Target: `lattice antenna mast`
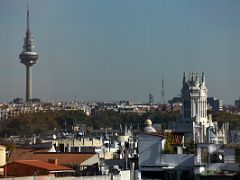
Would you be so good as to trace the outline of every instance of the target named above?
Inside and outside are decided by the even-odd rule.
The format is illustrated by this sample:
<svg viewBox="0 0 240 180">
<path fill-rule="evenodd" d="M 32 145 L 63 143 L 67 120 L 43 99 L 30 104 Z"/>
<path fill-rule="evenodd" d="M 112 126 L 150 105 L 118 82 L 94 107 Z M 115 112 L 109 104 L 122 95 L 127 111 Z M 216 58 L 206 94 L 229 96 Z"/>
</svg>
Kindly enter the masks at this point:
<svg viewBox="0 0 240 180">
<path fill-rule="evenodd" d="M 153 96 L 154 95 L 150 93 L 149 96 L 149 105 L 151 105 L 152 106 L 154 102 Z"/>
<path fill-rule="evenodd" d="M 161 102 L 164 106 L 165 102 L 165 97 L 164 84 L 164 79 L 162 75 L 162 83 L 161 96 Z"/>
</svg>

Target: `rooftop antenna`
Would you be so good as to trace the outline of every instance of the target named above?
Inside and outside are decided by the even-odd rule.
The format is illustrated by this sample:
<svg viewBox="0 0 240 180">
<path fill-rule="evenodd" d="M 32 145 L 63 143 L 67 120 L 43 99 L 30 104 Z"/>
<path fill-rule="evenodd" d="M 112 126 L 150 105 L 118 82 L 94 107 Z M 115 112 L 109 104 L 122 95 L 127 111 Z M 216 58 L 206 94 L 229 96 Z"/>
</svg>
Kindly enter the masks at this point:
<svg viewBox="0 0 240 180">
<path fill-rule="evenodd" d="M 165 98 L 164 85 L 164 79 L 162 75 L 162 84 L 161 97 L 161 104 L 164 105 L 165 103 Z"/>
<path fill-rule="evenodd" d="M 151 105 L 152 107 L 153 103 L 153 94 L 150 93 L 149 96 L 149 105 Z"/>
</svg>

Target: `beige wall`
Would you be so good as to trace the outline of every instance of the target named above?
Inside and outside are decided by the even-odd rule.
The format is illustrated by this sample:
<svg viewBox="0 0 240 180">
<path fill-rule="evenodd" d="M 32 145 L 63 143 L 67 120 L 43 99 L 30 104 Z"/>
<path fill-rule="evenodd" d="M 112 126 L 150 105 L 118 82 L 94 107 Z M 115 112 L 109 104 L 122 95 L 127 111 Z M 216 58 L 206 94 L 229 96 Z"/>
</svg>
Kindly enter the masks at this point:
<svg viewBox="0 0 240 180">
<path fill-rule="evenodd" d="M 6 147 L 1 145 L 0 146 L 0 166 L 2 166 L 6 164 Z"/>
<path fill-rule="evenodd" d="M 113 159 L 113 152 L 101 152 L 103 153 L 99 154 L 99 157 L 105 159 Z"/>
<path fill-rule="evenodd" d="M 90 146 L 101 147 L 103 145 L 102 140 L 96 139 L 95 138 L 92 140 L 88 139 L 90 138 L 85 138 L 84 141 L 82 139 L 81 141 L 76 139 L 73 140 L 75 141 L 68 139 L 54 140 L 57 141 L 52 143 L 56 143 L 58 144 L 64 143 L 66 145 L 68 144 L 72 146 Z"/>
<path fill-rule="evenodd" d="M 6 164 L 6 147 L 1 145 L 0 146 L 0 166 L 2 166 Z M 0 168 L 0 174 L 3 175 L 3 168 Z"/>
</svg>

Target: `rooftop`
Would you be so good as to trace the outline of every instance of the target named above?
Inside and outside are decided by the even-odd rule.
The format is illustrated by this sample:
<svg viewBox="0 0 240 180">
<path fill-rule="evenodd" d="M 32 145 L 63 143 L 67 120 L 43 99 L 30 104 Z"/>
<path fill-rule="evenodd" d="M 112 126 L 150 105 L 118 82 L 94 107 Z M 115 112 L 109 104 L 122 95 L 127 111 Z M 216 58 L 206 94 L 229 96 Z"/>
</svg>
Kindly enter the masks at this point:
<svg viewBox="0 0 240 180">
<path fill-rule="evenodd" d="M 52 152 L 47 152 L 47 150 L 43 150 L 27 149 L 20 149 L 16 148 L 10 157 L 9 162 L 12 162 L 22 160 L 39 160 L 43 161 L 48 162 L 49 159 L 58 159 L 58 164 L 63 164 L 61 165 L 70 164 L 81 164 L 83 163 L 90 158 L 96 155 L 95 153 L 74 153 L 68 152 L 70 153 Z"/>
<path fill-rule="evenodd" d="M 13 162 L 11 163 L 15 163 L 22 164 L 38 168 L 44 169 L 50 171 L 68 170 L 72 170 L 73 169 L 65 166 L 63 166 L 54 164 L 45 162 L 44 161 L 36 160 L 18 160 L 20 161 Z"/>
</svg>

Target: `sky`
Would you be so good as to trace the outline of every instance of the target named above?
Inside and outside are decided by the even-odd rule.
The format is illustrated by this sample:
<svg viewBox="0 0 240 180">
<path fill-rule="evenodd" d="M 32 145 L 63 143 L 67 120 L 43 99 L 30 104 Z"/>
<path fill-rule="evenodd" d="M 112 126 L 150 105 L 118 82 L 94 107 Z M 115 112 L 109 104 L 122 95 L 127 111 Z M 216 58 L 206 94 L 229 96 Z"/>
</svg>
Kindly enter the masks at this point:
<svg viewBox="0 0 240 180">
<path fill-rule="evenodd" d="M 39 98 L 45 101 L 72 100 L 97 101 L 128 100 L 136 102 L 147 102 L 149 93 L 153 94 L 156 103 L 161 101 L 161 82 L 163 77 L 164 81 L 165 99 L 169 99 L 180 94 L 183 72 L 205 72 L 206 81 L 209 96 L 223 99 L 224 104 L 233 104 L 235 99 L 239 99 L 240 93 L 240 5 L 240 0 L 203 0 L 199 1 L 193 0 L 108 0 L 29 0 L 31 33 L 35 40 L 35 49 L 39 56 L 38 63 L 33 66 L 33 97 Z M 25 98 L 25 67 L 20 62 L 18 56 L 21 52 L 26 29 L 26 14 L 27 0 L 0 0 L 0 102 L 10 101 L 17 97 Z"/>
</svg>

